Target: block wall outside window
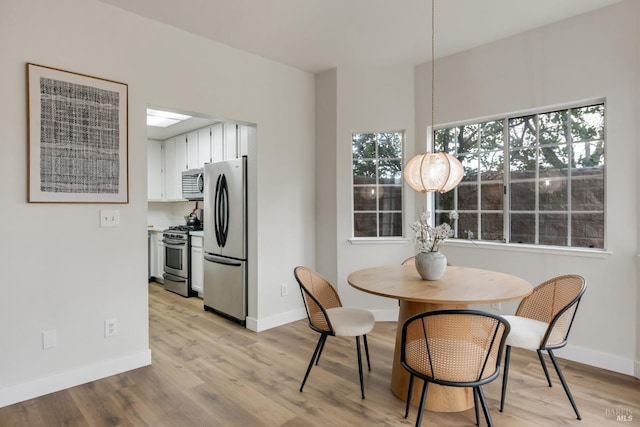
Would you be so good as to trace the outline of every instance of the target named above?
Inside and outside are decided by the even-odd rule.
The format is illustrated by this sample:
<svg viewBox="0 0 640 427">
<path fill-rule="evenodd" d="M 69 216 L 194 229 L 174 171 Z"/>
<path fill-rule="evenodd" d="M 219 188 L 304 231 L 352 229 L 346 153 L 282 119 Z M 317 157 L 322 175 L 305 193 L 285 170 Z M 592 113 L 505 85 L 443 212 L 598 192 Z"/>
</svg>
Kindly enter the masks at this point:
<svg viewBox="0 0 640 427">
<path fill-rule="evenodd" d="M 465 176 L 459 186 L 450 192 L 435 197 L 436 223 L 445 220 L 450 210 L 457 209 L 460 215 L 456 237 L 511 243 L 604 249 L 604 200 L 605 136 L 604 127 L 605 107 L 603 103 L 559 110 L 437 129 L 434 133 L 435 151 L 445 151 L 456 156 L 465 167 Z"/>
</svg>

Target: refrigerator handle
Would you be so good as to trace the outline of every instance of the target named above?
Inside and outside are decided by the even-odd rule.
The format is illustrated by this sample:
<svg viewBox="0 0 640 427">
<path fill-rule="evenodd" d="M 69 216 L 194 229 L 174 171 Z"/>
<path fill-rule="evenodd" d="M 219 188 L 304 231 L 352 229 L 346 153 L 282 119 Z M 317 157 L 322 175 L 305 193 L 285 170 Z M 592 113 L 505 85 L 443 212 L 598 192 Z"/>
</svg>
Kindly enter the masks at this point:
<svg viewBox="0 0 640 427">
<path fill-rule="evenodd" d="M 219 247 L 225 247 L 228 235 L 229 223 L 229 200 L 227 179 L 224 173 L 219 175 L 217 180 L 214 201 L 214 223 L 216 240 Z"/>
<path fill-rule="evenodd" d="M 232 266 L 241 266 L 242 264 L 241 262 L 234 260 L 217 257 L 205 254 L 204 257 L 205 260 L 211 262 Z"/>
</svg>

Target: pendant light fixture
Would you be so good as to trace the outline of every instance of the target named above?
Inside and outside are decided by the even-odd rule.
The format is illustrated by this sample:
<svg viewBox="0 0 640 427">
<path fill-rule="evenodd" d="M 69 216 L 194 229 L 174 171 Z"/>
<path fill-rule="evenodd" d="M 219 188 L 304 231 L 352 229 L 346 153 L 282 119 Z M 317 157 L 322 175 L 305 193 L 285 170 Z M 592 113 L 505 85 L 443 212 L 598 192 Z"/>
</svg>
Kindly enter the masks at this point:
<svg viewBox="0 0 640 427">
<path fill-rule="evenodd" d="M 415 190 L 423 193 L 430 192 L 438 192 L 442 193 L 450 191 L 458 185 L 464 176 L 464 170 L 462 165 L 458 159 L 448 153 L 442 152 L 434 153 L 428 152 L 419 154 L 410 159 L 405 166 L 403 176 L 406 183 Z M 431 123 L 432 129 L 435 124 L 435 96 L 434 92 L 435 88 L 435 0 L 432 0 L 431 23 Z"/>
</svg>

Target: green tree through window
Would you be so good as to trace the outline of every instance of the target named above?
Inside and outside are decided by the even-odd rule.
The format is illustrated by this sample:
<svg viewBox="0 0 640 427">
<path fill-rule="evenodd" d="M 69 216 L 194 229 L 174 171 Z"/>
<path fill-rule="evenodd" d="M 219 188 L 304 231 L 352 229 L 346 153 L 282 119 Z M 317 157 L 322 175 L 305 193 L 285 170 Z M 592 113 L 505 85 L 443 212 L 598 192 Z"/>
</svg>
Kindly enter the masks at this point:
<svg viewBox="0 0 640 427">
<path fill-rule="evenodd" d="M 441 222 L 455 208 L 460 214 L 456 232 L 457 237 L 492 241 L 586 248 L 604 248 L 604 103 L 560 110 L 438 129 L 434 133 L 434 151 L 444 151 L 456 156 L 464 166 L 465 175 L 460 185 L 449 193 L 435 195 L 436 223 Z"/>
<path fill-rule="evenodd" d="M 403 132 L 372 133 L 352 133 L 353 195 L 353 237 L 393 237 L 402 236 L 403 232 L 402 193 L 402 166 Z"/>
</svg>

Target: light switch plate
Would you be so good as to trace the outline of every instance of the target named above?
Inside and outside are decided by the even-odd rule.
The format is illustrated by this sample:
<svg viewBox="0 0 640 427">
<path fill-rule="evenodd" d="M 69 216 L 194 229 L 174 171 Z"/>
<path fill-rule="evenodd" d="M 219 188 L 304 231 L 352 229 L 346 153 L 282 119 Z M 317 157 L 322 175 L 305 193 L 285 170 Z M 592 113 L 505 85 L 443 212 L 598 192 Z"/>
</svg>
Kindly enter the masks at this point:
<svg viewBox="0 0 640 427">
<path fill-rule="evenodd" d="M 100 210 L 100 227 L 111 227 L 120 226 L 119 210 Z"/>
</svg>

